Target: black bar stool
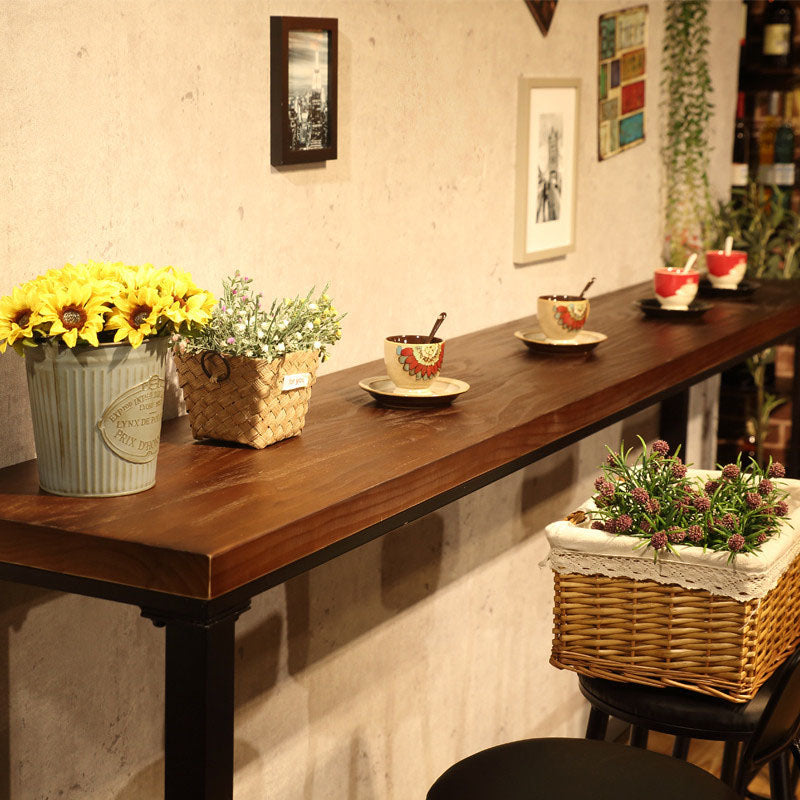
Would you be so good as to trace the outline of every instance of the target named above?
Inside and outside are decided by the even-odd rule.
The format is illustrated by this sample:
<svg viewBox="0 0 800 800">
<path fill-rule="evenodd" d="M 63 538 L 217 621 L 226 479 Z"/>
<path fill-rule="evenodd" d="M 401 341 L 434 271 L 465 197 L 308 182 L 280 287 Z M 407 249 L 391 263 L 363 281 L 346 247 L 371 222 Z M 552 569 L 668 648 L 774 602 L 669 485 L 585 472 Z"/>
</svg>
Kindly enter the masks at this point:
<svg viewBox="0 0 800 800">
<path fill-rule="evenodd" d="M 734 791 L 709 773 L 693 765 L 659 754 L 618 744 L 582 739 L 547 738 L 518 741 L 490 748 L 464 759 L 447 770 L 428 791 L 427 800 L 675 800 L 680 797 L 690 800 L 740 800 Z"/>
<path fill-rule="evenodd" d="M 751 780 L 765 764 L 769 764 L 772 800 L 793 800 L 789 770 L 789 753 L 800 765 L 800 749 L 796 741 L 800 732 L 800 648 L 767 681 L 752 700 L 746 703 L 736 703 L 681 689 L 661 688 L 580 676 L 580 690 L 592 706 L 586 734 L 588 740 L 604 738 L 609 715 L 632 724 L 631 744 L 643 748 L 647 746 L 648 731 L 652 730 L 673 735 L 676 739 L 673 756 L 686 759 L 691 739 L 719 740 L 725 742 L 721 779 L 744 795 Z M 741 743 L 745 745 L 740 758 L 738 752 Z"/>
</svg>

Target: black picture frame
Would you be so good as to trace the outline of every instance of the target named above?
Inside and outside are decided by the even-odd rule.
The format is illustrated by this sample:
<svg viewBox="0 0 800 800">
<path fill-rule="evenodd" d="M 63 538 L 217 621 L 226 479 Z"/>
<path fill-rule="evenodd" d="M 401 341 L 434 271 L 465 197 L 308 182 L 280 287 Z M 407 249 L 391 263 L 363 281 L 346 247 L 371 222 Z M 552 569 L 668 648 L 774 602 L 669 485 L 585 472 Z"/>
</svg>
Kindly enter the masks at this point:
<svg viewBox="0 0 800 800">
<path fill-rule="evenodd" d="M 338 20 L 333 18 L 270 16 L 271 118 L 271 164 L 277 166 L 325 161 L 337 158 L 338 126 L 337 122 Z"/>
</svg>

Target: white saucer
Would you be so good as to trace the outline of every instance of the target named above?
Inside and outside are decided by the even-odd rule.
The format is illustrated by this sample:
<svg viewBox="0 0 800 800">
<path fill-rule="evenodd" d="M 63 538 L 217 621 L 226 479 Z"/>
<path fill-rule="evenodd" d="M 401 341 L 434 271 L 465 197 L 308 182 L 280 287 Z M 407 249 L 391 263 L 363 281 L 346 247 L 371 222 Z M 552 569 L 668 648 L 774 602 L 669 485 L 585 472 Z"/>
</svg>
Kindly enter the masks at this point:
<svg viewBox="0 0 800 800">
<path fill-rule="evenodd" d="M 544 333 L 537 329 L 525 331 L 516 331 L 514 336 L 520 340 L 534 352 L 558 354 L 582 354 L 590 351 L 603 341 L 607 340 L 607 336 L 601 333 L 585 330 L 580 331 L 571 339 L 555 340 L 547 338 Z"/>
<path fill-rule="evenodd" d="M 405 389 L 396 385 L 385 375 L 365 379 L 359 382 L 359 387 L 365 390 L 377 401 L 383 405 L 396 408 L 431 407 L 449 405 L 457 397 L 467 391 L 470 387 L 466 382 L 451 378 L 439 377 L 432 380 L 428 388 L 424 389 Z"/>
</svg>

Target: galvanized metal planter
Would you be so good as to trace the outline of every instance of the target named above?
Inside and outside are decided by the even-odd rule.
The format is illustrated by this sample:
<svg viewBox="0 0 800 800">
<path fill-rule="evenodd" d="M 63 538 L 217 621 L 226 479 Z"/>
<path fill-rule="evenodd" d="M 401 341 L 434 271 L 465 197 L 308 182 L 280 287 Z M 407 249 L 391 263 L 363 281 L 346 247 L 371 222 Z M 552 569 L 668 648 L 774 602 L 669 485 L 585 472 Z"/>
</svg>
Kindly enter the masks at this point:
<svg viewBox="0 0 800 800">
<path fill-rule="evenodd" d="M 137 350 L 124 343 L 71 348 L 52 342 L 26 350 L 26 368 L 41 488 L 54 494 L 70 496 L 111 496 L 137 493 L 154 485 L 163 406 L 165 363 L 168 340 L 162 337 L 146 341 Z"/>
</svg>

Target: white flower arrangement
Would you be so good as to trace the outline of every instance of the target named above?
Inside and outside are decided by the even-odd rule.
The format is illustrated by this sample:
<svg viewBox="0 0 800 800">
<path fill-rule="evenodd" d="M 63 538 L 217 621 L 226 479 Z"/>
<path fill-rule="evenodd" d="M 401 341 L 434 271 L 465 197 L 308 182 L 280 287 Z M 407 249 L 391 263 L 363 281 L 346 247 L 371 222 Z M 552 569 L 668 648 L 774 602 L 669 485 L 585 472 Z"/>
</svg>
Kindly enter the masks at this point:
<svg viewBox="0 0 800 800">
<path fill-rule="evenodd" d="M 345 315 L 339 314 L 324 290 L 317 298 L 312 300 L 313 288 L 306 296 L 273 300 L 268 310 L 261 306 L 262 294 L 252 292 L 252 279 L 237 272 L 223 281 L 223 296 L 213 310 L 210 321 L 201 329 L 180 338 L 179 347 L 186 352 L 210 351 L 233 356 L 241 356 L 271 360 L 301 350 L 318 350 L 322 361 L 327 358 L 329 349 L 341 338 L 341 321 Z"/>
</svg>

